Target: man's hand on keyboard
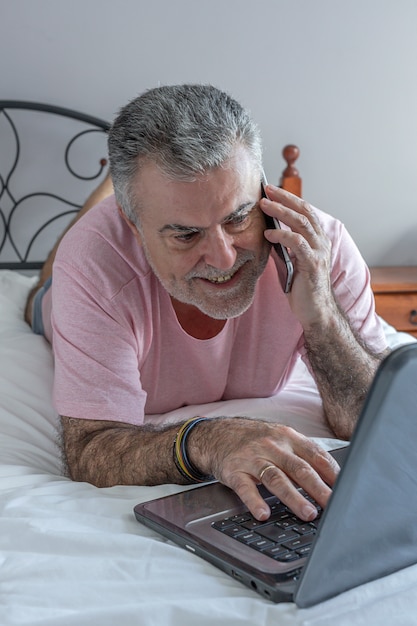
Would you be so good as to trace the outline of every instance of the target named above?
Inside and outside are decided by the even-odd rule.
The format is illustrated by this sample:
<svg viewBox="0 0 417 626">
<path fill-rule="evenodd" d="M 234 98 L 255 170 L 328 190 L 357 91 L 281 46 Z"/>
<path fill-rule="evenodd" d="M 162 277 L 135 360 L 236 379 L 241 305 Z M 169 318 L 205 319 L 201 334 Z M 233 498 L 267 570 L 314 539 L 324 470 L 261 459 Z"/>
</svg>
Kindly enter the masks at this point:
<svg viewBox="0 0 417 626">
<path fill-rule="evenodd" d="M 266 520 L 270 514 L 269 507 L 260 495 L 256 485 L 261 483 L 284 503 L 302 520 L 311 521 L 317 516 L 317 508 L 296 489 L 301 486 L 322 508 L 326 505 L 339 470 L 339 466 L 332 456 L 324 450 L 316 443 L 287 426 L 263 421 L 256 419 L 225 417 L 206 421 L 199 426 L 190 442 L 189 452 L 191 460 L 201 471 L 210 474 L 235 491 L 257 520 Z"/>
</svg>

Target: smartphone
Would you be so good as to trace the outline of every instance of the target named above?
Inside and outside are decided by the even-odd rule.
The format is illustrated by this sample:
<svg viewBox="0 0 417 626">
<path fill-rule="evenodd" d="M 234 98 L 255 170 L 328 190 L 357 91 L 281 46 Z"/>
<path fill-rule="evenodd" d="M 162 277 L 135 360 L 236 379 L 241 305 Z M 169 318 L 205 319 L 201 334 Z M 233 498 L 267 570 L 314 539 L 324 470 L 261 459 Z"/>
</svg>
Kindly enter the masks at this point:
<svg viewBox="0 0 417 626">
<path fill-rule="evenodd" d="M 292 285 L 294 270 L 293 264 L 289 255 L 287 248 L 279 243 L 272 244 L 283 264 L 283 268 L 278 268 L 279 275 L 284 293 L 289 293 L 291 289 Z M 264 213 L 264 215 L 267 229 L 281 228 L 279 221 L 275 218 Z M 265 175 L 263 173 L 263 179 L 261 183 L 262 197 L 267 197 L 264 187 L 267 183 Z"/>
</svg>

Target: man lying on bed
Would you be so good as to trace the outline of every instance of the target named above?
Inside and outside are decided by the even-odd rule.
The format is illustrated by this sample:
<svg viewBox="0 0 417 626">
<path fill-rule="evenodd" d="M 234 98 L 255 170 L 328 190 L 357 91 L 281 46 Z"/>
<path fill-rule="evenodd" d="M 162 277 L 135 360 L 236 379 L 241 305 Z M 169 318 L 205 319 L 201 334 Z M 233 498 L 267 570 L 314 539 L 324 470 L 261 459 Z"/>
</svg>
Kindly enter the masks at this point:
<svg viewBox="0 0 417 626">
<path fill-rule="evenodd" d="M 272 185 L 265 187 L 269 199 L 261 199 L 261 144 L 258 130 L 246 111 L 226 94 L 207 86 L 177 86 L 152 89 L 126 106 L 115 121 L 109 136 L 110 171 L 116 192 L 87 213 L 64 236 L 54 261 L 52 289 L 42 289 L 28 305 L 28 322 L 52 341 L 55 361 L 54 403 L 62 419 L 65 453 L 71 478 L 97 485 L 179 483 L 204 481 L 212 476 L 234 489 L 258 519 L 266 519 L 270 511 L 254 487 L 261 481 L 305 520 L 313 520 L 317 510 L 293 487 L 293 480 L 325 507 L 338 470 L 334 460 L 316 444 L 287 426 L 238 416 L 187 421 L 183 427 L 155 425 L 151 415 L 167 413 L 182 406 L 209 403 L 225 399 L 268 397 L 279 393 L 301 353 L 313 374 L 323 401 L 325 416 L 336 437 L 349 439 L 366 393 L 387 344 L 374 310 L 367 268 L 343 226 L 336 220 Z M 270 254 L 271 242 L 280 242 L 290 249 L 296 271 L 290 295 L 284 295 L 278 277 L 275 253 Z M 289 230 L 265 230 L 264 212 L 281 220 Z M 88 205 L 111 191 L 108 180 Z M 50 262 L 40 278 L 43 284 L 50 273 Z"/>
</svg>

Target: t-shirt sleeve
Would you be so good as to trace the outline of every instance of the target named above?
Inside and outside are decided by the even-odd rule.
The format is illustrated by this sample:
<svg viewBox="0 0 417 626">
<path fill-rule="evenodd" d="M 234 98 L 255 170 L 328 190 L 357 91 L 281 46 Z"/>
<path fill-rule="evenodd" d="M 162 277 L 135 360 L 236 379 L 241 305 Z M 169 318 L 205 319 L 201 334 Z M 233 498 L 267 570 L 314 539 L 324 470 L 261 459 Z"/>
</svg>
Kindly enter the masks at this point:
<svg viewBox="0 0 417 626">
<path fill-rule="evenodd" d="M 333 244 L 332 270 L 331 275 L 333 289 L 338 302 L 350 321 L 352 327 L 361 337 L 371 350 L 378 354 L 382 352 L 388 347 L 382 323 L 375 309 L 375 301 L 371 286 L 370 272 L 356 245 L 343 224 L 337 221 L 337 236 Z"/>
<path fill-rule="evenodd" d="M 62 262 L 55 262 L 52 290 L 53 308 L 52 312 L 53 346 L 55 360 L 54 403 L 59 414 L 75 418 L 110 420 L 138 424 L 143 424 L 146 392 L 142 389 L 138 367 L 138 340 L 125 318 L 120 316 L 117 309 L 110 300 L 105 298 L 98 287 L 90 281 L 80 272 Z"/>
</svg>

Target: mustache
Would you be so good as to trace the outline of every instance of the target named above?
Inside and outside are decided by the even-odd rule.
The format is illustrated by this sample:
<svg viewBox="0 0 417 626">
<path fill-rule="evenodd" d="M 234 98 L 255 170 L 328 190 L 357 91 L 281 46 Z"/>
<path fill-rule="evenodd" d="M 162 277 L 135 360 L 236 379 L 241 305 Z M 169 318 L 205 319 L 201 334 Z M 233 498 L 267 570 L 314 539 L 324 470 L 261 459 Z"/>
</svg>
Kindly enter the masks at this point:
<svg viewBox="0 0 417 626">
<path fill-rule="evenodd" d="M 205 264 L 204 268 L 195 268 L 188 273 L 185 277 L 186 280 L 190 280 L 196 278 L 211 280 L 214 280 L 232 276 L 246 263 L 255 259 L 254 253 L 249 251 L 243 251 L 238 257 L 232 267 L 225 271 L 220 271 L 213 267 Z"/>
</svg>

